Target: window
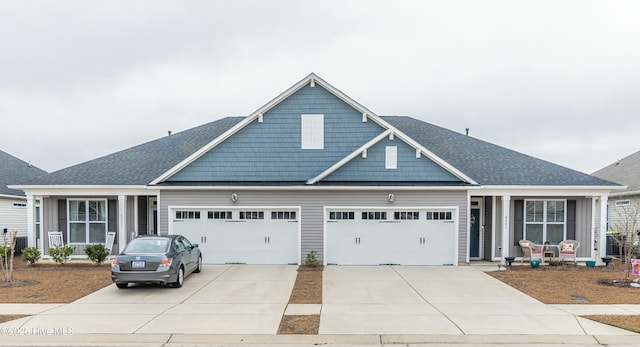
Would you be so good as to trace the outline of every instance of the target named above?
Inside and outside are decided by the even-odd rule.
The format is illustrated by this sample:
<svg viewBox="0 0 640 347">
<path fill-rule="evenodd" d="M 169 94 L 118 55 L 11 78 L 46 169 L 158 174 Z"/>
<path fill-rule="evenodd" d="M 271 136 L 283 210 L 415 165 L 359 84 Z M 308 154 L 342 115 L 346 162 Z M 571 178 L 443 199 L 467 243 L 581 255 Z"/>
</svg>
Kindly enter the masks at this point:
<svg viewBox="0 0 640 347">
<path fill-rule="evenodd" d="M 355 214 L 354 212 L 330 212 L 329 215 L 329 219 L 332 220 L 354 220 Z"/>
<path fill-rule="evenodd" d="M 232 219 L 232 211 L 208 211 L 208 219 L 228 219 L 228 220 Z"/>
<path fill-rule="evenodd" d="M 200 219 L 200 211 L 176 211 L 176 219 Z"/>
<path fill-rule="evenodd" d="M 557 244 L 566 237 L 565 232 L 566 209 L 564 200 L 529 200 L 525 202 L 525 217 L 524 238 L 538 244 L 542 244 L 547 241 L 551 244 Z"/>
<path fill-rule="evenodd" d="M 301 115 L 301 149 L 324 149 L 324 115 L 320 114 L 315 115 Z"/>
<path fill-rule="evenodd" d="M 385 159 L 385 168 L 388 169 L 397 169 L 397 147 L 395 146 L 386 146 Z"/>
<path fill-rule="evenodd" d="M 407 212 L 401 211 L 403 212 L 394 212 L 394 219 L 397 220 L 418 220 L 419 218 L 419 212 Z"/>
<path fill-rule="evenodd" d="M 427 212 L 426 215 L 426 219 L 429 220 L 452 220 L 452 212 Z"/>
<path fill-rule="evenodd" d="M 271 219 L 274 220 L 296 220 L 296 212 L 294 211 L 272 211 L 271 214 Z"/>
<path fill-rule="evenodd" d="M 376 211 L 374 212 L 362 212 L 362 220 L 386 220 L 387 218 L 387 213 L 385 212 Z"/>
<path fill-rule="evenodd" d="M 245 220 L 254 219 L 252 220 L 259 219 L 264 219 L 264 212 L 262 211 L 240 211 L 240 219 L 247 219 Z"/>
<path fill-rule="evenodd" d="M 92 243 L 104 243 L 106 240 L 107 226 L 107 200 L 78 200 L 70 199 L 68 202 L 68 237 L 69 243 L 83 244 Z"/>
</svg>

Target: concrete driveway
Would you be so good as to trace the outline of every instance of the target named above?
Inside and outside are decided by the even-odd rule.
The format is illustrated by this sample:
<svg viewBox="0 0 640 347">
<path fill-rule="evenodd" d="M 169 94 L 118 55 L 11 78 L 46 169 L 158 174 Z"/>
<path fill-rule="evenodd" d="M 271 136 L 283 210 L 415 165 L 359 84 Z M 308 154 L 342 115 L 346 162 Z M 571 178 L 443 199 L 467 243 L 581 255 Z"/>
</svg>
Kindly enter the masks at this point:
<svg viewBox="0 0 640 347">
<path fill-rule="evenodd" d="M 217 266 L 205 266 L 201 273 L 189 275 L 182 288 L 138 287 L 121 290 L 112 285 L 70 304 L 46 306 L 36 315 L 3 324 L 0 327 L 20 327 L 24 329 L 53 329 L 74 334 L 134 334 L 138 336 L 188 334 L 251 335 L 275 335 L 284 312 L 321 312 L 320 334 L 327 335 L 565 335 L 633 335 L 635 334 L 580 318 L 564 309 L 543 304 L 492 278 L 476 267 L 369 266 L 365 267 L 331 266 L 324 268 L 323 306 L 286 306 L 296 277 L 296 266 L 221 265 Z"/>
</svg>

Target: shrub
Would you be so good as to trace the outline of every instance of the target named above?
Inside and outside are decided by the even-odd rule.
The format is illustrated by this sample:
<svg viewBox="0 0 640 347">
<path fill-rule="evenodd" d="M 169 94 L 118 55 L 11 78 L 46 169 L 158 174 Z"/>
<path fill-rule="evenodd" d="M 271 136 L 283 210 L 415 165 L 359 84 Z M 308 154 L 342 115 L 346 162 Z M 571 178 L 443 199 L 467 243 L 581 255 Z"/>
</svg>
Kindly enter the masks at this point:
<svg viewBox="0 0 640 347">
<path fill-rule="evenodd" d="M 41 257 L 41 253 L 39 249 L 36 247 L 27 247 L 29 248 L 24 248 L 22 251 L 22 260 L 29 266 L 36 263 Z"/>
<path fill-rule="evenodd" d="M 85 247 L 85 252 L 91 261 L 98 265 L 104 261 L 108 256 L 109 254 L 104 245 L 100 244 L 93 244 Z"/>
<path fill-rule="evenodd" d="M 53 260 L 58 263 L 63 265 L 67 262 L 70 255 L 75 251 L 75 247 L 69 246 L 70 245 L 65 245 L 63 246 L 53 247 L 49 249 L 49 253 Z"/>
<path fill-rule="evenodd" d="M 311 267 L 317 267 L 319 264 L 318 259 L 317 261 L 316 254 L 317 253 L 315 250 L 311 250 L 306 256 L 306 258 L 304 262 L 304 265 Z"/>
</svg>

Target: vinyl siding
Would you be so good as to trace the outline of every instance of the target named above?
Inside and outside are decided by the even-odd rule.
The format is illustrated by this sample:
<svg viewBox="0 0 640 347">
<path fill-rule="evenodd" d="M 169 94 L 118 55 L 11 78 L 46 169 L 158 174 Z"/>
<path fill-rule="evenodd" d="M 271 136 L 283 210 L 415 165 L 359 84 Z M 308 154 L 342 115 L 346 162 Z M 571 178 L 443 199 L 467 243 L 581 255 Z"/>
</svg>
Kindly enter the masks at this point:
<svg viewBox="0 0 640 347">
<path fill-rule="evenodd" d="M 305 258 L 306 254 L 313 250 L 318 251 L 318 259 L 323 259 L 324 213 L 324 206 L 345 206 L 362 207 L 369 206 L 390 208 L 407 206 L 430 207 L 459 207 L 459 218 L 458 261 L 463 263 L 466 259 L 466 226 L 467 222 L 466 191 L 432 191 L 410 192 L 393 192 L 395 196 L 395 203 L 390 203 L 386 200 L 390 192 L 382 191 L 294 191 L 290 192 L 278 191 L 212 191 L 161 191 L 159 214 L 160 234 L 168 234 L 168 206 L 230 206 L 234 207 L 251 206 L 301 206 L 301 259 Z M 238 194 L 238 201 L 232 204 L 229 197 L 233 193 Z"/>
<path fill-rule="evenodd" d="M 0 198 L 0 234 L 5 227 L 10 233 L 17 231 L 17 237 L 27 237 L 27 207 L 13 207 L 13 202 L 17 203 L 26 204 L 26 199 L 17 198 Z M 0 236 L 0 244 L 4 241 Z"/>
<path fill-rule="evenodd" d="M 362 114 L 320 86 L 312 87 L 306 86 L 283 101 L 264 114 L 262 123 L 255 120 L 215 147 L 182 170 L 171 177 L 168 181 L 207 181 L 211 182 L 270 181 L 304 182 L 314 177 L 385 130 L 373 121 L 362 122 Z M 301 118 L 302 114 L 324 114 L 324 149 L 301 149 Z"/>
</svg>

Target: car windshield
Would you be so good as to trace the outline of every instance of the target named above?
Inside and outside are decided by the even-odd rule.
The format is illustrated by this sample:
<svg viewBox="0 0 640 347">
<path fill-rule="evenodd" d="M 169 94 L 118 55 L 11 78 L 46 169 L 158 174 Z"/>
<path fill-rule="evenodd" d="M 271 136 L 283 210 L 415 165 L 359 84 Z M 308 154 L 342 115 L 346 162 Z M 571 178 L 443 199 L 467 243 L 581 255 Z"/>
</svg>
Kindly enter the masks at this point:
<svg viewBox="0 0 640 347">
<path fill-rule="evenodd" d="M 126 248 L 124 252 L 125 254 L 129 254 L 133 253 L 140 254 L 152 253 L 156 254 L 161 253 L 167 253 L 169 248 L 170 240 L 162 238 L 139 238 L 131 241 Z"/>
</svg>

